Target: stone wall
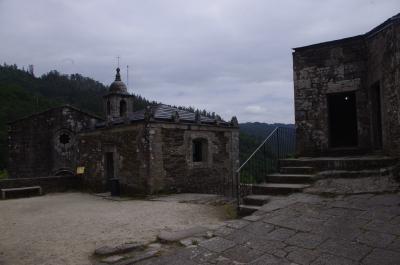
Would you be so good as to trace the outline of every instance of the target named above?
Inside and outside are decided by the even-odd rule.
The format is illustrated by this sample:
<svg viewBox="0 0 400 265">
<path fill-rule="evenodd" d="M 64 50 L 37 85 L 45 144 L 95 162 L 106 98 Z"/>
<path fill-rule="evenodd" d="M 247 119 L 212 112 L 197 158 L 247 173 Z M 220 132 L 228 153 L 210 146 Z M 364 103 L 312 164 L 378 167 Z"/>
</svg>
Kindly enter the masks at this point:
<svg viewBox="0 0 400 265">
<path fill-rule="evenodd" d="M 28 178 L 45 177 L 57 174 L 63 174 L 67 172 L 75 172 L 75 163 L 76 133 L 86 128 L 93 126 L 94 122 L 99 119 L 73 108 L 66 106 L 48 110 L 14 122 L 9 125 L 9 159 L 8 168 L 11 178 Z"/>
<path fill-rule="evenodd" d="M 297 149 L 298 155 L 323 155 L 330 152 L 327 95 L 331 93 L 355 91 L 356 97 L 358 141 L 358 150 L 368 152 L 381 147 L 377 146 L 376 133 L 377 128 L 374 124 L 374 116 L 377 112 L 373 108 L 373 86 L 378 84 L 381 90 L 381 98 L 383 151 L 390 155 L 399 156 L 400 150 L 400 34 L 400 23 L 394 21 L 366 34 L 350 38 L 297 48 L 293 54 L 294 70 L 295 110 Z"/>
<path fill-rule="evenodd" d="M 382 118 L 383 128 L 383 150 L 390 155 L 399 156 L 400 152 L 400 24 L 397 23 L 382 30 L 367 39 L 368 59 L 367 88 L 377 83 L 380 85 L 381 91 Z"/>
<path fill-rule="evenodd" d="M 329 131 L 327 97 L 329 93 L 356 91 L 358 124 L 358 135 L 359 147 L 364 148 L 368 148 L 370 139 L 369 130 L 369 114 L 364 112 L 367 99 L 367 95 L 363 87 L 363 79 L 366 69 L 365 47 L 363 38 L 359 37 L 355 37 L 337 42 L 332 42 L 324 45 L 296 50 L 293 55 L 294 67 L 295 109 L 297 152 L 303 155 L 317 155 L 328 151 L 329 147 Z"/>
<path fill-rule="evenodd" d="M 34 186 L 41 186 L 43 193 L 58 192 L 64 192 L 70 190 L 76 190 L 80 189 L 80 184 L 81 178 L 74 176 L 47 176 L 49 177 L 22 178 L 12 179 L 8 179 L 0 180 L 0 189 L 13 188 L 27 187 Z"/>
<path fill-rule="evenodd" d="M 237 128 L 222 127 L 206 125 L 193 125 L 174 123 L 150 122 L 140 122 L 135 124 L 112 127 L 85 133 L 79 134 L 78 165 L 86 168 L 83 177 L 83 186 L 98 192 L 107 190 L 105 155 L 106 151 L 115 153 L 115 176 L 119 178 L 120 184 L 123 192 L 135 195 L 142 194 L 152 194 L 162 192 L 187 192 L 231 194 L 234 187 L 233 179 L 234 173 L 238 166 L 239 160 L 239 135 Z M 206 159 L 202 162 L 192 162 L 192 139 L 207 139 L 207 152 Z"/>
<path fill-rule="evenodd" d="M 93 191 L 104 191 L 108 189 L 107 184 L 105 153 L 109 152 L 114 153 L 114 171 L 115 177 L 119 179 L 123 193 L 144 194 L 148 192 L 148 185 L 147 181 L 148 169 L 146 150 L 147 150 L 146 143 L 145 128 L 143 123 L 111 128 L 100 129 L 92 132 L 79 134 L 78 153 L 78 166 L 85 167 L 85 172 L 83 175 L 83 186 Z"/>
<path fill-rule="evenodd" d="M 121 117 L 120 114 L 120 104 L 122 100 L 125 101 L 126 107 L 126 111 L 125 115 L 130 115 L 133 111 L 133 96 L 129 94 L 113 94 L 111 93 L 105 96 L 104 97 L 104 113 L 106 113 L 106 116 L 107 120 L 112 120 L 112 119 Z"/>
<path fill-rule="evenodd" d="M 151 162 L 153 185 L 159 189 L 167 191 L 230 194 L 233 186 L 234 173 L 238 166 L 238 129 L 203 125 L 153 124 L 150 132 L 154 135 L 151 139 Z M 206 144 L 206 154 L 202 162 L 193 162 L 193 148 L 192 144 L 194 139 L 203 139 Z"/>
</svg>

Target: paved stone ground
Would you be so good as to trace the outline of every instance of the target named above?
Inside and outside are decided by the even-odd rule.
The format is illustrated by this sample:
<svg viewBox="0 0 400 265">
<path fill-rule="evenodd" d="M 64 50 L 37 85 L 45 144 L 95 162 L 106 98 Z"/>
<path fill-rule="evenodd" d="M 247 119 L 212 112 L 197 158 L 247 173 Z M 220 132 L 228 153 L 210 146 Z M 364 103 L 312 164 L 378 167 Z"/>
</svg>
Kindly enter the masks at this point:
<svg viewBox="0 0 400 265">
<path fill-rule="evenodd" d="M 378 195 L 372 194 L 353 195 L 344 197 L 329 198 L 319 197 L 315 195 L 295 194 L 285 198 L 278 198 L 267 204 L 254 214 L 239 220 L 227 222 L 215 231 L 216 237 L 203 241 L 199 245 L 180 249 L 174 253 L 165 255 L 138 263 L 142 265 L 171 264 L 177 265 L 220 264 L 275 264 L 350 265 L 354 264 L 373 265 L 400 265 L 400 193 Z"/>
</svg>

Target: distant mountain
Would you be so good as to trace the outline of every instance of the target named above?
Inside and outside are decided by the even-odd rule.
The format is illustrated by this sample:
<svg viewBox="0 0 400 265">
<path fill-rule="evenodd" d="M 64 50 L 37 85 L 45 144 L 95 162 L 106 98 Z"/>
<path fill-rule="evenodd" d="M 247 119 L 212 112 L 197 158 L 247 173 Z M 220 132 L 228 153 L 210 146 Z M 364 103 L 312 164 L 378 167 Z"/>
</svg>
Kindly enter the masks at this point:
<svg viewBox="0 0 400 265">
<path fill-rule="evenodd" d="M 240 162 L 243 163 L 255 150 L 272 131 L 277 127 L 281 127 L 294 128 L 294 124 L 288 124 L 276 123 L 272 124 L 256 122 L 248 122 L 239 124 L 240 128 Z"/>
<path fill-rule="evenodd" d="M 288 124 L 276 123 L 270 124 L 266 123 L 254 122 L 249 122 L 245 123 L 242 123 L 238 126 L 240 126 L 240 132 L 254 137 L 258 140 L 261 141 L 265 139 L 276 127 L 281 127 L 294 128 L 294 124 Z"/>
</svg>

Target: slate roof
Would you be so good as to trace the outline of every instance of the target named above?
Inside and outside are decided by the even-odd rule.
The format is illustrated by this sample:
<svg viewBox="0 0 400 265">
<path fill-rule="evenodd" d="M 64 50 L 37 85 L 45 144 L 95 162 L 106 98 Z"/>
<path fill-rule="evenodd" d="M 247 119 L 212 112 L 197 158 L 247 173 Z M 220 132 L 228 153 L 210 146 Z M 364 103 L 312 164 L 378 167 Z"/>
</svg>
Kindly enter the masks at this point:
<svg viewBox="0 0 400 265">
<path fill-rule="evenodd" d="M 174 116 L 177 111 L 180 123 L 196 123 L 196 114 L 185 110 L 181 110 L 164 104 L 160 104 L 158 105 L 150 106 L 150 112 L 154 115 L 151 119 L 155 122 L 174 122 Z M 132 113 L 125 118 L 117 118 L 112 121 L 111 125 L 125 124 L 127 119 L 131 123 L 137 122 L 145 120 L 145 115 L 146 109 L 143 109 Z M 222 126 L 231 126 L 231 123 L 223 120 L 217 117 L 211 118 L 206 116 L 200 115 L 201 124 L 218 124 Z M 106 122 L 100 122 L 96 124 L 96 128 L 106 127 Z"/>
<path fill-rule="evenodd" d="M 371 30 L 364 34 L 358 35 L 351 37 L 329 41 L 299 47 L 293 48 L 293 50 L 298 51 L 299 51 L 311 48 L 324 46 L 331 45 L 337 43 L 356 40 L 356 39 L 360 39 L 369 38 L 373 36 L 381 31 L 385 29 L 389 26 L 395 23 L 400 23 L 400 13 L 398 13 L 398 14 L 388 19 L 384 22 L 377 26 Z"/>
</svg>

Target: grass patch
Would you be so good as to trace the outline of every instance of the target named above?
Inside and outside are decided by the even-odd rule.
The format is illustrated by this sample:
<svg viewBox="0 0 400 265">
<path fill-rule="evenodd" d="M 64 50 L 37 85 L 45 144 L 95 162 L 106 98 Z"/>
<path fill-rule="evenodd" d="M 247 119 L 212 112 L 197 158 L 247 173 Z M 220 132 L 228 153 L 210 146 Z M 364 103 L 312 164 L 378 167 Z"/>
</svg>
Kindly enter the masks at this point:
<svg viewBox="0 0 400 265">
<path fill-rule="evenodd" d="M 7 179 L 9 176 L 7 170 L 0 170 L 0 180 L 5 179 Z"/>
<path fill-rule="evenodd" d="M 230 219 L 234 219 L 238 218 L 238 215 L 237 210 L 235 205 L 231 204 L 226 204 L 222 206 L 223 209 L 227 218 Z"/>
</svg>

